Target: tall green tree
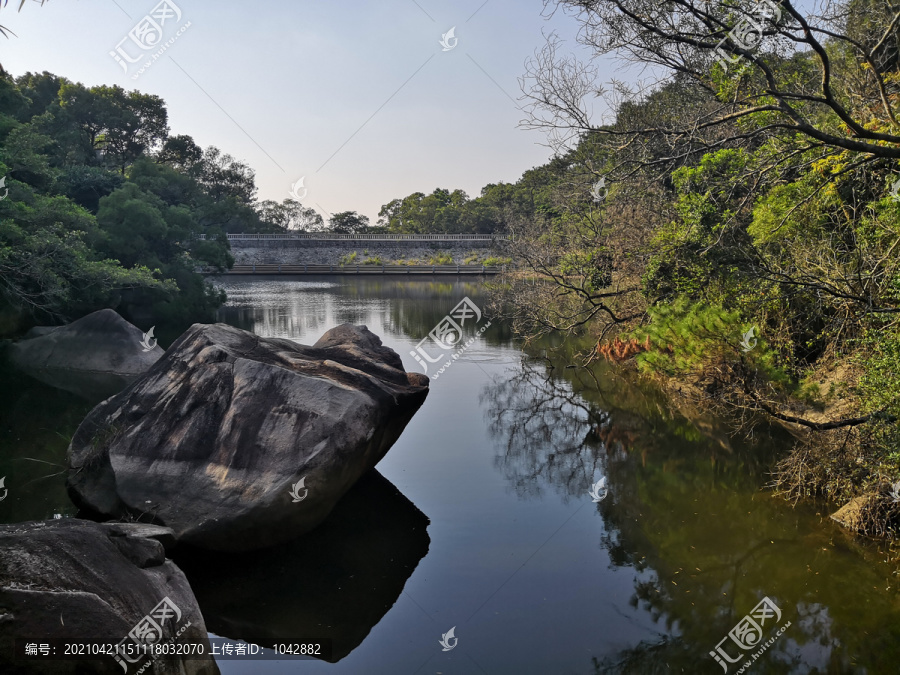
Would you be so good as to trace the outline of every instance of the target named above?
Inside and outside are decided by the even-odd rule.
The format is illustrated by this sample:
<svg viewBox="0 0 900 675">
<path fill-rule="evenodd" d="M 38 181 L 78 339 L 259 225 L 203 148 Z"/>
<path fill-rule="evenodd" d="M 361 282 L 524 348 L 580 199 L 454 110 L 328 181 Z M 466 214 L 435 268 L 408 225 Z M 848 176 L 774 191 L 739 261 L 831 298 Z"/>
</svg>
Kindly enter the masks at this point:
<svg viewBox="0 0 900 675">
<path fill-rule="evenodd" d="M 280 203 L 270 200 L 266 200 L 259 203 L 257 209 L 261 221 L 270 228 L 275 228 L 284 233 L 294 231 L 305 232 L 318 231 L 324 229 L 324 221 L 320 214 L 310 207 L 306 207 L 296 200 L 286 199 Z"/>
<path fill-rule="evenodd" d="M 135 91 L 127 92 L 119 86 L 100 86 L 87 88 L 80 84 L 63 83 L 59 91 L 59 122 L 81 130 L 82 152 L 86 163 L 91 163 L 92 155 L 95 162 L 116 167 L 124 174 L 126 167 L 142 155 L 160 149 L 168 134 L 168 116 L 164 103 L 160 97 Z"/>
<path fill-rule="evenodd" d="M 359 234 L 364 232 L 369 225 L 369 221 L 368 217 L 361 215 L 354 211 L 347 211 L 333 214 L 329 221 L 330 231 L 337 234 Z"/>
</svg>

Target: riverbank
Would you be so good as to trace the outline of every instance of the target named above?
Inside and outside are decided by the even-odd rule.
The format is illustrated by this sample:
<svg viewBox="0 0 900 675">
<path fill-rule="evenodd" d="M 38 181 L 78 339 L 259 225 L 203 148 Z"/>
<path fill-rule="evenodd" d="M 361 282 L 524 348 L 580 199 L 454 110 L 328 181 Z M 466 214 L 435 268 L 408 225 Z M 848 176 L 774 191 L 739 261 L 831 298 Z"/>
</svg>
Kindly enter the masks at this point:
<svg viewBox="0 0 900 675">
<path fill-rule="evenodd" d="M 733 434 L 754 435 L 760 428 L 775 424 L 792 437 L 791 450 L 771 466 L 772 479 L 767 487 L 794 505 L 804 499 L 828 505 L 831 518 L 855 534 L 888 539 L 894 552 L 891 558 L 900 562 L 900 542 L 896 542 L 900 528 L 900 484 L 892 481 L 896 464 L 896 451 L 891 441 L 895 418 L 864 413 L 867 403 L 862 387 L 867 373 L 860 364 L 863 356 L 821 359 L 800 378 L 801 385 L 776 389 L 770 375 L 742 356 L 738 365 L 723 355 L 711 362 L 693 363 L 690 368 L 673 371 L 660 366 L 657 347 L 650 341 L 617 339 L 597 345 L 597 352 L 606 360 L 641 371 L 666 393 L 676 408 L 689 416 L 705 412 L 730 420 Z M 668 345 L 664 359 L 679 358 L 676 350 Z M 770 389 L 765 400 L 749 388 Z M 750 376 L 757 380 L 748 386 Z"/>
</svg>

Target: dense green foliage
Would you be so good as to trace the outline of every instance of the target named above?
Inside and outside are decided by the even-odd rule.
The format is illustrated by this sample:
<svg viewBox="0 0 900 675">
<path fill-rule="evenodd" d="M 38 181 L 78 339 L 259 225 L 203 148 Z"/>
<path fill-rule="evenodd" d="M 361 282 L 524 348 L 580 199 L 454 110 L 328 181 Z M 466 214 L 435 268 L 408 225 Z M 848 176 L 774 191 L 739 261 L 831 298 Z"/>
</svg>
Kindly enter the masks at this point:
<svg viewBox="0 0 900 675">
<path fill-rule="evenodd" d="M 336 213 L 332 215 L 329 221 L 330 227 L 330 231 L 337 234 L 356 234 L 365 233 L 369 227 L 369 218 L 352 211 Z"/>
<path fill-rule="evenodd" d="M 557 164 L 552 162 L 546 167 L 542 167 L 525 173 L 521 179 L 514 184 L 491 184 L 483 188 L 479 197 L 471 200 L 463 190 L 450 191 L 439 188 L 429 195 L 418 192 L 402 199 L 396 199 L 383 206 L 379 214 L 379 226 L 388 232 L 414 234 L 505 233 L 511 218 L 556 212 L 550 200 L 552 180 L 550 176 Z"/>
<path fill-rule="evenodd" d="M 898 9 L 880 0 L 844 2 L 842 18 L 817 18 L 822 32 L 804 30 L 802 14 L 785 2 L 770 29 L 774 36 L 754 54 L 742 53 L 743 65 L 725 71 L 712 52 L 731 26 L 756 10 L 727 2 L 624 0 L 559 0 L 555 3 L 577 11 L 584 44 L 598 54 L 624 54 L 671 68 L 671 76 L 637 96 L 620 89 L 613 123 L 598 128 L 586 122 L 584 101 L 597 91 L 590 67 L 558 55 L 552 39 L 531 65 L 525 88 L 532 102 L 532 125 L 566 137 L 554 161 L 533 171 L 542 177 L 541 199 L 517 211 L 507 208 L 497 221 L 517 237 L 512 249 L 530 275 L 513 274 L 504 279 L 502 300 L 520 333 L 530 337 L 561 330 L 593 332 L 603 344 L 618 333 L 626 341 L 601 345 L 609 358 L 635 358 L 640 369 L 691 394 L 693 402 L 734 412 L 745 429 L 764 417 L 788 424 L 814 453 L 781 468 L 782 485 L 790 495 L 822 493 L 845 498 L 864 491 L 880 491 L 900 477 L 900 225 L 900 37 Z"/>
<path fill-rule="evenodd" d="M 167 110 L 161 98 L 112 86 L 89 87 L 46 73 L 0 78 L 0 197 L 0 301 L 0 333 L 16 333 L 35 323 L 51 323 L 73 319 L 100 308 L 112 307 L 136 323 L 181 329 L 196 321 L 210 320 L 225 297 L 204 281 L 201 271 L 224 270 L 233 265 L 226 232 L 278 232 L 322 226 L 319 215 L 294 201 L 257 203 L 253 170 L 213 146 L 202 151 L 188 135 L 169 135 Z"/>
</svg>

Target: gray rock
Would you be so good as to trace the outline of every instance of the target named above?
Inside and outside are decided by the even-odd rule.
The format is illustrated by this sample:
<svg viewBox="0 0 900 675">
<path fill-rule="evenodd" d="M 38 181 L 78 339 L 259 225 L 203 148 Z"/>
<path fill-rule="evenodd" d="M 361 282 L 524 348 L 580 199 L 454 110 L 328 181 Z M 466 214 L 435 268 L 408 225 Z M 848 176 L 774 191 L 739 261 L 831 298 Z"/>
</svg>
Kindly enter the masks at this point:
<svg viewBox="0 0 900 675">
<path fill-rule="evenodd" d="M 12 365 L 45 384 L 94 400 L 103 399 L 120 391 L 151 367 L 165 352 L 158 346 L 147 352 L 142 345 L 143 332 L 108 308 L 88 315 L 66 326 L 57 328 L 45 334 L 19 341 L 8 348 L 8 356 Z"/>
<path fill-rule="evenodd" d="M 25 335 L 20 339 L 27 340 L 45 336 L 59 329 L 61 326 L 35 326 L 28 330 Z"/>
<path fill-rule="evenodd" d="M 118 644 L 144 618 L 168 598 L 169 618 L 161 621 L 163 643 L 184 629 L 176 643 L 203 643 L 208 654 L 210 647 L 204 620 L 185 576 L 172 561 L 167 560 L 162 542 L 144 537 L 144 529 L 123 524 L 103 525 L 76 519 L 67 519 L 0 526 L 0 658 L 0 673 L 104 673 L 122 675 L 123 668 L 111 655 L 89 660 L 16 660 L 14 648 L 17 640 L 38 643 L 54 640 Z M 173 657 L 156 659 L 144 673 L 210 675 L 220 672 L 212 657 L 188 660 Z M 150 659 L 141 659 L 127 671 L 134 672 Z"/>
<path fill-rule="evenodd" d="M 77 506 L 108 517 L 135 516 L 171 527 L 179 541 L 214 550 L 252 550 L 291 540 L 320 524 L 354 483 L 383 458 L 428 395 L 428 377 L 404 371 L 400 357 L 363 326 L 344 325 L 331 330 L 312 348 L 282 339 L 265 339 L 227 325 L 193 325 L 149 372 L 123 392 L 95 407 L 77 430 L 68 451 L 68 492 Z"/>
</svg>

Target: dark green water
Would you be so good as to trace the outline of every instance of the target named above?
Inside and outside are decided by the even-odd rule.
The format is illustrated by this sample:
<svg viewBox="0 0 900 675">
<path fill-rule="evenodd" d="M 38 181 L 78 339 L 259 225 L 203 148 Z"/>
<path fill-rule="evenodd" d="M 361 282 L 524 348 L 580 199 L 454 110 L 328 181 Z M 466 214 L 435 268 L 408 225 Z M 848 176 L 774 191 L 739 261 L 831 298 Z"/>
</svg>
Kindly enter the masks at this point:
<svg viewBox="0 0 900 675">
<path fill-rule="evenodd" d="M 733 673 L 781 629 L 782 633 L 744 673 L 900 673 L 900 615 L 895 573 L 880 545 L 849 537 L 827 518 L 828 509 L 807 503 L 794 508 L 762 489 L 785 440 L 762 435 L 747 443 L 714 420 L 691 422 L 671 412 L 656 392 L 606 365 L 572 369 L 576 344 L 543 345 L 523 355 L 502 325 L 495 323 L 433 383 L 427 401 L 377 470 L 381 473 L 354 491 L 312 539 L 246 557 L 185 551 L 175 554 L 193 584 L 210 631 L 226 638 L 258 642 L 323 635 L 335 638 L 339 661 L 219 662 L 223 673 L 465 674 L 724 673 L 709 653 L 719 644 L 732 657 L 740 652 L 727 634 L 766 596 L 782 615 L 762 622 L 762 639 L 726 672 Z M 227 281 L 230 304 L 221 311 L 220 320 L 266 336 L 288 337 L 310 345 L 328 329 L 343 322 L 364 323 L 403 357 L 407 370 L 422 370 L 409 353 L 465 295 L 483 307 L 483 292 L 473 283 L 336 278 L 315 281 L 278 279 Z M 11 522 L 71 514 L 61 475 L 67 441 L 89 406 L 70 397 L 5 373 L 0 429 L 0 472 L 10 493 L 0 504 L 0 519 Z M 608 495 L 595 503 L 588 490 L 605 475 Z M 444 652 L 438 641 L 455 626 L 456 647 Z"/>
</svg>

